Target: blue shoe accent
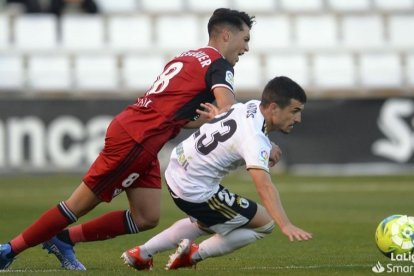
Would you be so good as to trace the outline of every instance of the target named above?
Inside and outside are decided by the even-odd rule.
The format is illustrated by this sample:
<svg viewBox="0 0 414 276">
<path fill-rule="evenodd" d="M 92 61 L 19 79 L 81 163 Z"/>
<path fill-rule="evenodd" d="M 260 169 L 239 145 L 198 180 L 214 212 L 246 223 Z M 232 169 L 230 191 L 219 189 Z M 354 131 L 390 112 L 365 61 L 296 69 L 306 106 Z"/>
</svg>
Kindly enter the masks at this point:
<svg viewBox="0 0 414 276">
<path fill-rule="evenodd" d="M 47 250 L 49 254 L 54 254 L 58 259 L 61 263 L 61 267 L 70 270 L 86 270 L 85 266 L 80 262 L 77 259 L 74 251 L 73 246 L 60 240 L 56 236 L 48 241 L 43 243 L 43 249 Z"/>
<path fill-rule="evenodd" d="M 6 269 L 11 265 L 15 258 L 10 258 L 6 256 L 11 252 L 11 248 L 10 244 L 0 244 L 0 270 L 4 270 Z"/>
</svg>

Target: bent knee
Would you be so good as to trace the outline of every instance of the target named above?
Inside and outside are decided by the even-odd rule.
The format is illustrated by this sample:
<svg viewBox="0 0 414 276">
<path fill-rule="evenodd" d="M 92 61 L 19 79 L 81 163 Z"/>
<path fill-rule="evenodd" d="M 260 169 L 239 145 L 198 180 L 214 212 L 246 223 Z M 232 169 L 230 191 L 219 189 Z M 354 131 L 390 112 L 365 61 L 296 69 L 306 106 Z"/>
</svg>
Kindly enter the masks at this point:
<svg viewBox="0 0 414 276">
<path fill-rule="evenodd" d="M 137 215 L 139 216 L 134 216 L 133 219 L 139 230 L 140 231 L 148 230 L 154 228 L 158 225 L 159 221 L 159 216 L 147 216 Z"/>
<path fill-rule="evenodd" d="M 267 235 L 272 233 L 274 228 L 275 228 L 275 225 L 273 221 L 271 221 L 264 225 L 253 229 L 260 237 L 261 238 L 262 238 Z"/>
</svg>

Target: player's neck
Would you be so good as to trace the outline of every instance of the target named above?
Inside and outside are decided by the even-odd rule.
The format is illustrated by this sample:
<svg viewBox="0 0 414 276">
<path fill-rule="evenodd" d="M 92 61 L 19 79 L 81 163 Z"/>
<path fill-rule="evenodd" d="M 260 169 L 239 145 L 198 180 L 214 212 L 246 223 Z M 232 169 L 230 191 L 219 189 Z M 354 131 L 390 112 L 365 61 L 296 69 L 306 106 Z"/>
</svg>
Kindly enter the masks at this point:
<svg viewBox="0 0 414 276">
<path fill-rule="evenodd" d="M 225 54 L 224 47 L 217 42 L 213 40 L 210 40 L 207 46 L 212 48 L 214 49 L 218 52 L 224 57 L 225 57 Z"/>
<path fill-rule="evenodd" d="M 259 109 L 264 119 L 263 128 L 263 132 L 266 134 L 264 135 L 268 135 L 269 131 L 267 123 L 266 114 L 265 110 L 262 105 L 259 105 Z"/>
</svg>

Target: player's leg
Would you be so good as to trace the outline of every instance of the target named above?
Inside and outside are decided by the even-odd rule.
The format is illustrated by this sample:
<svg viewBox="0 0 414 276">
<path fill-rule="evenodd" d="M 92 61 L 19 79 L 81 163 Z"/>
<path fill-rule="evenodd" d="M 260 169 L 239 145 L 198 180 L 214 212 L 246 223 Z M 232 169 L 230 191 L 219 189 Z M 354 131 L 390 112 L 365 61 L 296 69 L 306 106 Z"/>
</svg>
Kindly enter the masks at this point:
<svg viewBox="0 0 414 276">
<path fill-rule="evenodd" d="M 135 160 L 131 166 L 122 165 L 123 172 L 118 177 L 113 179 L 113 183 L 119 182 L 119 185 L 112 185 L 101 191 L 100 197 L 108 202 L 116 195 L 126 188 L 126 192 L 129 202 L 130 210 L 119 210 L 106 213 L 96 218 L 79 225 L 70 228 L 63 231 L 57 235 L 58 239 L 73 245 L 79 242 L 87 242 L 104 240 L 127 234 L 132 234 L 154 228 L 158 223 L 160 213 L 161 181 L 159 169 L 159 165 L 157 160 L 150 162 L 151 167 L 147 169 L 145 173 L 140 173 L 139 167 L 142 161 L 138 160 L 148 160 L 153 157 L 143 152 L 133 158 L 129 157 L 125 159 Z"/>
<path fill-rule="evenodd" d="M 128 198 L 134 198 L 135 203 L 130 204 L 130 210 L 120 210 L 108 212 L 98 217 L 85 222 L 85 223 L 68 228 L 57 235 L 58 239 L 72 245 L 81 242 L 89 242 L 105 240 L 117 237 L 118 236 L 128 234 L 134 234 L 155 227 L 158 221 L 159 215 L 160 189 L 133 188 L 128 191 Z M 139 211 L 147 206 L 150 206 L 148 211 L 138 215 Z M 137 214 L 134 217 L 133 213 Z"/>
<path fill-rule="evenodd" d="M 26 249 L 37 245 L 48 240 L 61 231 L 67 226 L 72 223 L 95 207 L 100 201 L 90 190 L 84 183 L 80 184 L 67 201 L 63 201 L 56 206 L 50 209 L 44 213 L 31 225 L 20 234 L 14 238 L 6 245 L 2 245 L 2 252 L 0 252 L 0 259 L 7 260 L 13 260 L 14 257 Z M 0 265 L 0 269 L 6 269 L 11 263 L 10 261 L 8 264 Z"/>
<path fill-rule="evenodd" d="M 151 156 L 125 132 L 116 120 L 113 120 L 108 128 L 105 141 L 105 146 L 84 177 L 84 181 L 87 187 L 99 200 L 109 202 L 126 188 L 134 185 L 140 175 L 145 175 L 150 165 Z M 74 257 L 73 250 L 73 246 L 78 242 L 85 242 L 103 240 L 125 234 L 134 233 L 138 232 L 137 227 L 133 221 L 130 210 L 119 210 L 108 213 L 79 225 L 69 228 L 59 233 L 50 240 L 44 243 L 44 247 L 56 255 L 63 266 L 65 263 L 62 259 L 63 252 L 69 252 L 71 257 Z M 76 206 L 76 200 L 72 203 Z M 50 249 L 56 248 L 57 250 Z"/>
<path fill-rule="evenodd" d="M 151 189 L 135 188 L 134 190 L 136 194 L 135 199 L 137 200 L 141 200 L 140 204 L 130 205 L 132 210 L 119 210 L 106 213 L 98 217 L 88 221 L 82 224 L 71 227 L 61 232 L 57 236 L 58 239 L 72 245 L 72 246 L 80 242 L 88 242 L 99 241 L 114 238 L 121 235 L 137 233 L 155 227 L 157 224 L 159 216 L 159 207 L 160 193 L 160 189 Z M 153 208 L 147 212 L 134 216 L 133 212 L 138 214 L 137 205 L 148 206 L 148 203 L 154 204 Z M 144 207 L 138 207 L 139 210 Z"/>
<path fill-rule="evenodd" d="M 85 180 L 74 192 L 66 202 L 62 202 L 57 206 L 50 209 L 42 215 L 30 226 L 19 235 L 10 241 L 7 245 L 1 246 L 0 257 L 0 269 L 4 269 L 9 266 L 16 255 L 28 248 L 49 240 L 71 223 L 75 222 L 79 217 L 95 207 L 101 200 L 92 189 L 96 187 L 87 186 Z M 104 149 L 92 166 L 89 171 L 96 173 L 96 166 L 106 167 L 101 164 L 106 162 L 98 162 L 106 155 L 102 152 L 110 152 L 110 149 L 118 144 L 120 130 L 122 130 L 117 122 L 113 120 L 107 130 Z M 46 248 L 50 251 L 51 247 L 55 248 L 56 246 L 52 244 L 46 244 Z M 90 173 L 92 179 L 96 174 Z M 121 138 L 128 136 L 125 133 Z"/>
<path fill-rule="evenodd" d="M 189 218 L 185 218 L 176 222 L 168 228 L 155 236 L 142 245 L 130 249 L 124 252 L 121 257 L 127 265 L 139 270 L 144 270 L 151 269 L 153 263 L 152 259 L 155 254 L 176 248 L 180 242 L 184 239 L 194 240 L 202 235 L 208 234 L 209 233 L 201 229 L 196 222 L 194 222 Z"/>
<path fill-rule="evenodd" d="M 121 257 L 127 265 L 139 270 L 146 270 L 151 269 L 153 263 L 152 259 L 155 254 L 171 249 L 176 248 L 179 242 L 185 238 L 193 240 L 202 235 L 208 234 L 198 226 L 194 219 L 186 218 L 176 222 L 167 229 L 158 234 L 142 245 L 130 249 L 124 252 Z M 184 208 L 192 208 L 192 206 L 187 206 Z M 141 219 L 137 218 L 138 222 Z"/>
<path fill-rule="evenodd" d="M 160 189 L 142 188 L 135 188 L 126 190 L 130 206 L 131 214 L 132 214 L 129 223 L 134 224 L 137 231 L 144 231 L 155 227 L 158 223 L 160 212 L 160 205 L 161 191 Z M 139 270 L 148 270 L 152 269 L 153 262 L 151 257 L 140 259 L 140 248 L 134 248 L 133 250 L 129 250 L 130 256 L 127 255 L 126 252 L 122 254 L 121 258 L 123 258 L 125 262 Z"/>
<path fill-rule="evenodd" d="M 200 258 L 203 259 L 225 255 L 256 241 L 271 233 L 274 228 L 274 223 L 263 206 L 258 204 L 257 212 L 249 224 L 242 228 L 236 229 L 228 233 L 217 233 L 208 239 L 199 244 L 198 253 Z"/>
<path fill-rule="evenodd" d="M 177 198 L 173 201 L 184 211 L 195 217 L 201 222 L 207 226 L 216 234 L 198 245 L 194 244 L 191 240 L 187 239 L 183 240 L 179 245 L 176 252 L 171 256 L 166 268 L 169 269 L 175 269 L 180 267 L 191 266 L 204 259 L 211 257 L 221 256 L 230 253 L 259 239 L 270 233 L 275 225 L 263 207 L 252 201 L 241 197 L 222 187 L 207 203 L 207 206 L 203 205 L 188 207 L 189 203 Z"/>
<path fill-rule="evenodd" d="M 128 188 L 126 191 L 130 205 L 130 209 L 132 214 L 132 221 L 140 231 L 143 231 L 154 228 L 158 223 L 160 215 L 160 207 L 161 187 L 160 185 L 161 181 L 159 164 L 158 160 L 154 160 L 152 163 L 151 169 L 145 177 L 140 178 L 137 184 L 140 188 Z M 139 270 L 151 270 L 153 264 L 152 257 L 148 251 L 143 250 L 138 246 L 124 252 L 121 257 L 126 262 L 124 263 Z"/>
<path fill-rule="evenodd" d="M 81 242 L 89 242 L 109 239 L 120 235 L 138 233 L 139 230 L 137 226 L 134 222 L 130 210 L 118 210 L 116 211 L 108 212 L 96 218 L 79 225 L 74 226 L 62 231 L 48 241 L 43 244 L 44 248 L 48 249 L 49 253 L 55 254 L 62 266 L 70 270 L 81 270 L 76 267 L 84 267 L 76 258 L 73 248 L 76 243 Z M 70 264 L 74 263 L 78 264 L 75 266 Z"/>
<path fill-rule="evenodd" d="M 141 180 L 145 181 L 151 167 L 152 161 L 156 158 L 146 151 L 143 147 L 130 137 L 117 120 L 113 120 L 109 126 L 106 135 L 104 148 L 101 152 L 84 177 L 84 181 L 93 193 L 102 201 L 109 202 L 126 189 L 138 187 Z M 139 228 L 136 225 L 131 211 L 127 210 L 119 210 L 110 212 L 79 225 L 70 228 L 58 234 L 57 238 L 69 244 L 73 245 L 79 242 L 86 242 L 103 240 L 126 234 L 137 233 Z M 161 187 L 160 182 L 157 187 Z"/>
<path fill-rule="evenodd" d="M 104 149 L 84 178 L 89 188 L 103 201 L 109 202 L 116 196 L 126 189 L 130 205 L 130 210 L 120 210 L 109 212 L 82 224 L 66 229 L 44 244 L 46 248 L 54 247 L 63 249 L 72 248 L 77 243 L 104 240 L 127 234 L 132 234 L 157 226 L 159 215 L 161 181 L 158 161 L 149 153 L 127 135 L 116 123 L 107 136 L 112 137 L 111 133 L 116 129 L 116 144 L 108 138 Z M 55 254 L 61 262 L 63 264 L 59 254 Z"/>
<path fill-rule="evenodd" d="M 199 228 L 197 223 L 192 221 L 189 217 L 182 219 L 177 221 L 172 225 L 146 242 L 146 243 L 141 246 L 142 252 L 143 257 L 151 257 L 158 253 L 168 250 L 176 248 L 181 240 L 186 238 L 192 240 L 194 240 L 200 236 L 209 234 L 209 233 Z"/>
<path fill-rule="evenodd" d="M 130 188 L 126 189 L 126 193 L 128 198 L 133 222 L 136 224 L 139 231 L 143 231 L 151 229 L 157 226 L 159 221 L 160 215 L 161 187 L 161 177 L 159 161 L 157 159 L 153 159 L 148 170 L 145 175 L 140 176 Z M 143 156 L 144 160 L 148 158 L 148 156 Z"/>
</svg>

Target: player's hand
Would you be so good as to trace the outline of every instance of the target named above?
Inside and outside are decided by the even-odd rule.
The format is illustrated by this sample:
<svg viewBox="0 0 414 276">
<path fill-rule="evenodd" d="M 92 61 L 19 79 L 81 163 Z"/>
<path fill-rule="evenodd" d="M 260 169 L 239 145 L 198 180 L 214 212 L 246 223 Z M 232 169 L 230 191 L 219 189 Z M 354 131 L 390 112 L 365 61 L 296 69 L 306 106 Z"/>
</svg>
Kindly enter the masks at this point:
<svg viewBox="0 0 414 276">
<path fill-rule="evenodd" d="M 282 154 L 282 152 L 279 146 L 272 142 L 271 141 L 272 147 L 272 148 L 270 152 L 269 163 L 269 167 L 273 167 L 274 166 L 280 161 Z"/>
<path fill-rule="evenodd" d="M 210 103 L 201 103 L 200 106 L 205 110 L 197 109 L 196 108 L 196 112 L 206 119 L 209 120 L 213 119 L 216 115 L 220 114 L 218 107 Z"/>
<path fill-rule="evenodd" d="M 312 234 L 305 231 L 297 227 L 292 224 L 288 224 L 281 229 L 282 233 L 288 236 L 289 240 L 292 241 L 306 241 L 312 239 Z"/>
</svg>

